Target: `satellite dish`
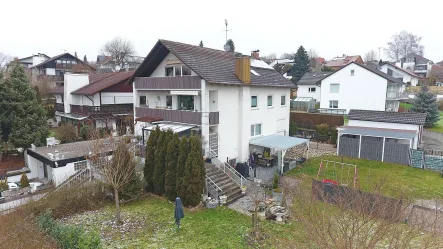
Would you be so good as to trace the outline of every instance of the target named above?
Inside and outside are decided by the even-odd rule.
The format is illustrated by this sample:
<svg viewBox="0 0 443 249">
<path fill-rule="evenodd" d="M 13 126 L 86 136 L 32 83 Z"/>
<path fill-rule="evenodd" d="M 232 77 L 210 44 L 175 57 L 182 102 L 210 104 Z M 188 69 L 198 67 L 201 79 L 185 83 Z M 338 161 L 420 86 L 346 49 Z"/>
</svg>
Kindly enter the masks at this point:
<svg viewBox="0 0 443 249">
<path fill-rule="evenodd" d="M 224 46 L 224 50 L 227 52 L 231 51 L 230 50 L 230 45 L 229 44 L 225 44 Z"/>
</svg>

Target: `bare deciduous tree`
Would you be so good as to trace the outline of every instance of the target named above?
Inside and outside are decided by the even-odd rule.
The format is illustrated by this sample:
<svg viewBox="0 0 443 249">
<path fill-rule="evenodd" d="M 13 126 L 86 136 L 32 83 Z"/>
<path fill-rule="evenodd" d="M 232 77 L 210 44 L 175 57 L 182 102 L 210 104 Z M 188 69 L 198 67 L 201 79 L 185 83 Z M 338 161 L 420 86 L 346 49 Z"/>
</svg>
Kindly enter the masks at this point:
<svg viewBox="0 0 443 249">
<path fill-rule="evenodd" d="M 377 52 L 375 50 L 371 50 L 367 52 L 364 56 L 364 61 L 366 62 L 375 61 L 379 60 L 377 59 L 378 55 L 377 57 Z"/>
<path fill-rule="evenodd" d="M 416 35 L 406 31 L 402 31 L 399 33 L 397 33 L 392 36 L 391 41 L 387 42 L 388 47 L 384 49 L 386 54 L 390 59 L 397 60 L 402 58 L 411 53 L 415 53 L 420 55 L 424 55 L 424 46 L 420 44 L 422 37 Z"/>
<path fill-rule="evenodd" d="M 315 50 L 311 48 L 312 49 L 309 49 L 307 53 L 308 53 L 308 55 L 309 59 L 318 58 L 318 54 Z"/>
<path fill-rule="evenodd" d="M 277 59 L 277 57 L 276 53 L 271 53 L 265 56 L 262 56 L 261 59 L 267 62 L 271 62 Z"/>
<path fill-rule="evenodd" d="M 12 57 L 4 53 L 0 52 L 0 72 L 4 72 L 5 71 L 8 64 L 12 59 Z"/>
<path fill-rule="evenodd" d="M 291 53 L 284 53 L 279 57 L 282 59 L 293 59 L 295 58 L 295 54 L 297 53 L 293 52 Z"/>
<path fill-rule="evenodd" d="M 118 66 L 123 69 L 130 59 L 130 57 L 134 55 L 135 51 L 133 43 L 125 38 L 121 37 L 115 37 L 110 41 L 106 42 L 102 49 L 101 50 L 101 54 L 107 56 L 111 56 L 114 64 L 116 65 L 114 66 Z"/>
<path fill-rule="evenodd" d="M 120 206 L 119 199 L 119 191 L 135 177 L 135 162 L 132 154 L 128 148 L 126 143 L 121 139 L 119 140 L 109 138 L 107 139 L 97 139 L 93 142 L 91 154 L 87 157 L 92 161 L 94 169 L 100 174 L 104 183 L 113 189 L 116 208 L 116 223 L 121 224 Z M 114 148 L 114 152 L 109 157 L 109 147 Z M 98 137 L 98 133 L 94 131 L 91 136 L 94 137 Z"/>
</svg>

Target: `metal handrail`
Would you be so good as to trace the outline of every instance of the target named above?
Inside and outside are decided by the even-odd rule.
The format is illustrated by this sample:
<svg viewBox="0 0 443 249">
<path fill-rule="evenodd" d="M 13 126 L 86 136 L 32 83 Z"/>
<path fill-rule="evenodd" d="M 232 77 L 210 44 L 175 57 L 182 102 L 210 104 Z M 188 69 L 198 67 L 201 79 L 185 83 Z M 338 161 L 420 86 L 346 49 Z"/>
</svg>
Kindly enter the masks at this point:
<svg viewBox="0 0 443 249">
<path fill-rule="evenodd" d="M 61 189 L 65 187 L 71 187 L 71 186 L 74 182 L 77 183 L 82 182 L 89 179 L 90 181 L 92 176 L 91 173 L 91 172 L 89 168 L 86 168 L 78 172 L 64 182 L 56 188 L 56 190 Z M 90 172 L 87 172 L 88 171 Z"/>
<path fill-rule="evenodd" d="M 219 194 L 220 192 L 221 194 L 222 190 L 210 177 L 206 176 L 206 182 L 208 186 L 207 189 L 210 194 L 217 200 L 218 200 Z M 209 187 L 210 185 L 210 189 Z"/>
<path fill-rule="evenodd" d="M 237 171 L 230 165 L 228 163 L 224 162 L 224 163 L 217 165 L 215 165 L 233 180 L 241 187 L 244 187 L 243 182 L 247 182 L 245 178 Z"/>
<path fill-rule="evenodd" d="M 209 181 L 210 185 L 214 187 L 214 189 L 216 189 L 218 191 L 222 191 L 222 190 L 210 177 L 206 176 L 206 179 Z"/>
</svg>

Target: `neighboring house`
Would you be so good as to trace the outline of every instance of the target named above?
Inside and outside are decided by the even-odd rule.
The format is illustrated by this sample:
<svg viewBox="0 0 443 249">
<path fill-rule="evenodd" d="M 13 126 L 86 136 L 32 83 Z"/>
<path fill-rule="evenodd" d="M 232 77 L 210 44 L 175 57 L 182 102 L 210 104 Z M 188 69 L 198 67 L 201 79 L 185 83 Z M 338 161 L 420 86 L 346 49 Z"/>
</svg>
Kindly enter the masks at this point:
<svg viewBox="0 0 443 249">
<path fill-rule="evenodd" d="M 281 72 L 279 71 L 284 77 L 290 80 L 292 77 L 292 67 L 294 64 L 294 59 L 278 59 L 269 64 L 271 67 L 275 69 L 278 68 L 282 71 Z"/>
<path fill-rule="evenodd" d="M 38 55 L 34 55 L 23 58 L 18 59 L 20 64 L 24 66 L 24 68 L 30 68 L 37 65 L 50 58 L 50 57 L 44 54 L 40 53 L 36 54 Z"/>
<path fill-rule="evenodd" d="M 429 74 L 434 63 L 430 60 L 420 55 L 413 53 L 411 53 L 396 62 L 395 63 L 396 66 L 401 68 L 412 72 L 420 77 L 427 77 Z"/>
<path fill-rule="evenodd" d="M 403 82 L 408 84 L 412 86 L 417 86 L 420 77 L 410 71 L 400 68 L 395 65 L 388 62 L 384 63 L 379 70 L 395 78 L 401 79 Z"/>
<path fill-rule="evenodd" d="M 443 81 L 443 66 L 441 65 L 433 65 L 431 70 L 429 76 L 436 79 L 436 85 L 439 86 Z"/>
<path fill-rule="evenodd" d="M 245 162 L 249 158 L 250 150 L 250 140 L 264 136 L 277 134 L 288 135 L 289 127 L 290 90 L 294 85 L 277 72 L 269 65 L 263 61 L 244 56 L 238 57 L 233 53 L 176 42 L 164 40 L 159 40 L 128 82 L 133 85 L 134 93 L 134 99 L 135 135 L 143 135 L 145 142 L 151 129 L 160 124 L 164 130 L 171 129 L 179 135 L 189 133 L 202 134 L 204 155 L 211 158 L 217 157 L 222 161 L 232 159 L 238 162 Z"/>
<path fill-rule="evenodd" d="M 41 81 L 45 81 L 53 84 L 50 84 L 50 87 L 59 86 L 63 86 L 64 76 L 65 73 L 69 73 L 88 72 L 95 71 L 95 68 L 86 63 L 79 59 L 69 53 L 64 53 L 48 59 L 38 64 L 31 67 L 32 71 L 32 76 L 33 80 Z"/>
<path fill-rule="evenodd" d="M 393 77 L 382 72 L 358 63 L 352 62 L 340 69 L 326 75 L 324 72 L 319 75 L 315 74 L 315 78 L 309 71 L 304 77 L 302 83 L 306 81 L 306 85 L 302 85 L 302 94 L 298 89 L 297 97 L 309 97 L 313 96 L 313 89 L 315 86 L 315 95 L 320 103 L 320 111 L 331 113 L 347 113 L 351 109 L 360 109 L 384 111 L 398 111 L 399 104 L 399 100 L 408 98 L 407 94 L 404 92 L 406 84 L 399 79 Z M 319 95 L 316 91 L 320 91 Z"/>
<path fill-rule="evenodd" d="M 56 99 L 55 110 L 56 121 L 76 125 L 79 130 L 82 124 L 90 124 L 95 128 L 107 127 L 122 134 L 126 134 L 127 129 L 132 121 L 124 119 L 128 116 L 132 116 L 133 108 L 133 93 L 132 86 L 124 83 L 132 76 L 133 72 L 121 72 L 117 73 L 97 74 L 65 74 L 65 86 L 53 89 L 52 92 Z"/>
<path fill-rule="evenodd" d="M 51 147 L 46 146 L 27 149 L 25 159 L 30 170 L 30 176 L 27 177 L 36 178 L 43 182 L 51 181 L 57 187 L 75 175 L 84 174 L 86 179 L 94 173 L 91 169 L 91 163 L 87 158 L 99 145 L 101 153 L 111 155 L 116 148 L 115 144 L 109 139 L 104 139 L 102 140 L 90 140 L 78 142 L 62 144 Z M 134 144 L 128 144 L 128 146 L 134 146 Z"/>
<path fill-rule="evenodd" d="M 124 67 L 120 69 L 120 66 L 115 64 L 115 62 L 112 58 L 111 56 L 99 55 L 98 54 L 96 62 L 97 70 L 100 72 L 105 73 L 121 71 L 132 71 L 138 68 L 138 67 L 143 61 L 144 57 L 136 56 L 130 56 L 128 57 Z"/>
<path fill-rule="evenodd" d="M 331 72 L 306 72 L 302 77 L 297 83 L 298 90 L 297 91 L 297 96 L 302 97 L 310 97 L 314 99 L 315 101 L 319 103 L 321 99 L 321 84 L 322 80 L 331 74 L 333 73 Z"/>
<path fill-rule="evenodd" d="M 325 63 L 325 67 L 329 67 L 336 71 L 349 64 L 350 63 L 354 62 L 356 63 L 363 64 L 364 63 L 362 58 L 360 55 L 348 56 L 343 54 L 343 56 L 337 57 L 335 57 L 331 60 Z"/>
<path fill-rule="evenodd" d="M 416 149 L 421 141 L 423 128 L 426 118 L 426 113 L 410 113 L 404 112 L 398 113 L 380 111 L 358 110 L 352 109 L 348 115 L 348 125 L 338 128 L 337 155 L 373 160 L 403 164 L 409 165 L 410 161 L 410 149 Z"/>
</svg>

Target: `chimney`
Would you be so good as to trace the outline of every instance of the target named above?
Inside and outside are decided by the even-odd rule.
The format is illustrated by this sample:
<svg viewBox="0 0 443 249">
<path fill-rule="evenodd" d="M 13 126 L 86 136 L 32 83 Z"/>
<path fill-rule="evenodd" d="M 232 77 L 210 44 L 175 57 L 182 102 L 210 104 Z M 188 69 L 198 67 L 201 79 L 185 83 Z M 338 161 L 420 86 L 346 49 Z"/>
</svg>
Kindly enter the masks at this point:
<svg viewBox="0 0 443 249">
<path fill-rule="evenodd" d="M 259 54 L 260 50 L 253 50 L 255 51 L 251 51 L 251 57 L 255 59 L 260 60 L 260 58 Z"/>
<path fill-rule="evenodd" d="M 235 73 L 236 77 L 244 83 L 249 84 L 250 82 L 250 58 L 248 57 L 236 57 L 235 66 Z"/>
</svg>

